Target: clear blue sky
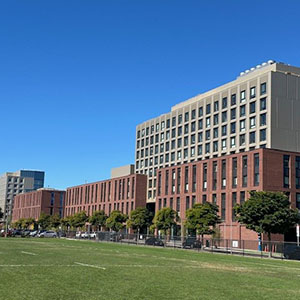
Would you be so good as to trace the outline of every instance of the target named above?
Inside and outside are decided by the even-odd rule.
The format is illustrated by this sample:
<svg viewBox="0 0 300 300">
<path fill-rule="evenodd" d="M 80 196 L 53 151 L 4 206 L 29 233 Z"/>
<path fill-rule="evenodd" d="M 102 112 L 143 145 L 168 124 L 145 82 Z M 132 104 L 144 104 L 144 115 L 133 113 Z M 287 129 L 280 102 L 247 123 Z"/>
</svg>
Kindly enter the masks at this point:
<svg viewBox="0 0 300 300">
<path fill-rule="evenodd" d="M 109 178 L 111 167 L 134 163 L 135 139 L 135 128 L 137 124 L 166 112 L 176 103 L 232 80 L 242 71 L 270 59 L 300 66 L 300 24 L 299 20 L 300 2 L 295 0 L 281 1 L 228 1 L 120 0 L 64 0 L 26 0 L 0 1 L 0 173 L 26 168 L 46 170 L 46 186 L 61 188 L 88 182 Z"/>
</svg>

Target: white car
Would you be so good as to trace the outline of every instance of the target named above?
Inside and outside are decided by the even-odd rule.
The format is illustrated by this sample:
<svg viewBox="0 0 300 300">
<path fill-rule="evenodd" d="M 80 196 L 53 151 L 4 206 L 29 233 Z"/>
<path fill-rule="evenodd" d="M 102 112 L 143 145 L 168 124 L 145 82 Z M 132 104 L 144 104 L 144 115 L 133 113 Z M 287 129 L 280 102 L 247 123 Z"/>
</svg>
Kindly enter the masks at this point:
<svg viewBox="0 0 300 300">
<path fill-rule="evenodd" d="M 81 238 L 81 232 L 79 231 L 78 233 L 77 231 L 75 237 L 77 238 Z"/>
<path fill-rule="evenodd" d="M 88 232 L 85 232 L 81 233 L 81 238 L 85 239 L 88 238 L 89 238 L 89 236 Z"/>
<path fill-rule="evenodd" d="M 31 237 L 35 237 L 38 233 L 38 231 L 36 230 L 31 232 L 30 232 L 29 236 Z"/>
<path fill-rule="evenodd" d="M 97 235 L 97 233 L 95 232 L 91 232 L 93 233 L 90 233 L 89 237 L 93 239 L 96 239 Z"/>
<path fill-rule="evenodd" d="M 41 238 L 55 238 L 57 237 L 57 233 L 53 231 L 44 231 L 46 232 L 42 232 L 39 236 Z"/>
</svg>

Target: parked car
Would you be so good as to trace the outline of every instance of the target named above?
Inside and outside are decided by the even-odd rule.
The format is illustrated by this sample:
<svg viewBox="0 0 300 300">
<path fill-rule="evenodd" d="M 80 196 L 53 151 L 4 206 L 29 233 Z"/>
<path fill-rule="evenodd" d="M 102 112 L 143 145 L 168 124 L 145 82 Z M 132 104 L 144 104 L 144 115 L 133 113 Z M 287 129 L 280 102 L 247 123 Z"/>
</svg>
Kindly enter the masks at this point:
<svg viewBox="0 0 300 300">
<path fill-rule="evenodd" d="M 194 248 L 201 249 L 202 245 L 200 241 L 195 238 L 189 237 L 183 242 L 183 248 L 188 248 L 192 249 Z"/>
<path fill-rule="evenodd" d="M 79 231 L 80 232 L 76 232 L 75 238 L 78 239 L 82 238 L 81 237 L 81 232 Z"/>
<path fill-rule="evenodd" d="M 81 238 L 85 239 L 89 238 L 89 233 L 88 232 L 84 232 L 82 233 L 81 234 Z"/>
<path fill-rule="evenodd" d="M 89 237 L 92 239 L 96 239 L 97 235 L 97 233 L 95 232 L 93 232 L 89 234 Z"/>
<path fill-rule="evenodd" d="M 31 231 L 29 235 L 31 237 L 35 237 L 38 233 L 38 231 L 36 230 L 32 231 Z"/>
<path fill-rule="evenodd" d="M 28 237 L 30 235 L 31 231 L 29 230 L 24 230 L 21 235 L 21 237 Z"/>
<path fill-rule="evenodd" d="M 46 231 L 39 234 L 40 239 L 41 238 L 55 238 L 57 237 L 57 233 L 53 231 Z"/>
<path fill-rule="evenodd" d="M 152 238 L 148 238 L 145 242 L 146 245 L 160 246 L 163 247 L 164 245 L 163 241 L 160 239 L 159 238 L 151 237 Z"/>
<path fill-rule="evenodd" d="M 300 260 L 300 246 L 298 246 L 295 244 L 284 244 L 283 254 L 285 259 L 291 259 Z"/>
</svg>

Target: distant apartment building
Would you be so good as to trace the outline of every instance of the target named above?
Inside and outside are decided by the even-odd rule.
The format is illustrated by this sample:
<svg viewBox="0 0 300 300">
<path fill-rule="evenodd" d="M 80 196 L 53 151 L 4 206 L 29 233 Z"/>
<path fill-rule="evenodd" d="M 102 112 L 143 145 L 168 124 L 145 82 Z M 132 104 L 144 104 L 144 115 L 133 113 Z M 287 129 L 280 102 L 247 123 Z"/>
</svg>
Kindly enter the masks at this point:
<svg viewBox="0 0 300 300">
<path fill-rule="evenodd" d="M 100 210 L 104 210 L 108 216 L 113 210 L 118 210 L 125 214 L 129 215 L 131 211 L 139 207 L 146 207 L 146 198 L 147 176 L 140 174 L 135 174 L 133 165 L 123 167 L 114 169 L 113 168 L 111 173 L 112 177 L 111 179 L 81 185 L 67 188 L 65 206 L 65 216 L 73 215 L 81 211 L 85 211 L 88 215 L 92 215 L 94 211 Z"/>
<path fill-rule="evenodd" d="M 281 191 L 288 195 L 293 206 L 291 207 L 300 209 L 300 153 L 260 148 L 251 151 L 236 153 L 210 159 L 173 166 L 168 167 L 158 170 L 157 181 L 157 198 L 156 209 L 157 211 L 165 207 L 170 207 L 177 211 L 181 219 L 182 225 L 184 223 L 187 210 L 197 203 L 201 203 L 210 202 L 218 205 L 222 223 L 220 227 L 223 238 L 239 240 L 257 240 L 257 234 L 253 231 L 248 230 L 237 222 L 234 213 L 234 208 L 236 204 L 241 204 L 248 199 L 250 191 Z"/>
<path fill-rule="evenodd" d="M 136 129 L 136 153 L 135 164 L 137 173 L 148 175 L 147 192 L 147 202 L 155 202 L 157 195 L 157 173 L 160 168 L 173 167 L 183 164 L 230 155 L 262 148 L 270 148 L 296 152 L 300 152 L 300 68 L 272 61 L 270 61 L 240 74 L 236 80 L 187 100 L 172 107 L 171 112 L 167 113 L 138 125 Z"/>
<path fill-rule="evenodd" d="M 8 172 L 0 176 L 0 206 L 4 214 L 4 221 L 8 220 L 9 221 L 11 217 L 14 203 L 14 197 L 19 194 L 25 193 L 39 189 L 44 186 L 44 178 L 45 174 L 43 171 L 25 170 L 20 170 L 16 172 Z"/>
<path fill-rule="evenodd" d="M 33 218 L 38 221 L 42 212 L 48 215 L 59 215 L 62 219 L 64 210 L 65 191 L 58 190 L 46 188 L 42 188 L 35 191 L 25 193 L 21 194 L 15 196 L 14 201 L 14 205 L 12 217 L 12 222 L 16 222 L 18 220 L 22 218 Z"/>
</svg>

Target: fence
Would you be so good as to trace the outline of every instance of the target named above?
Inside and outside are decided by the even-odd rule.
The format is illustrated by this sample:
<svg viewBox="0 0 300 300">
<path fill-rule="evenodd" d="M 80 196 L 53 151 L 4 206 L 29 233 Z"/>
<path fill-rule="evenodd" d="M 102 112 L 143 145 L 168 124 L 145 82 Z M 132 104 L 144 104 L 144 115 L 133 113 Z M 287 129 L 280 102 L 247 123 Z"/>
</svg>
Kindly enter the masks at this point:
<svg viewBox="0 0 300 300">
<path fill-rule="evenodd" d="M 295 243 L 290 243 L 274 241 L 269 242 L 267 241 L 241 240 L 219 239 L 215 239 L 205 238 L 202 240 L 196 237 L 166 236 L 157 236 L 141 234 L 133 234 L 110 232 L 95 232 L 91 233 L 83 232 L 67 232 L 61 233 L 61 237 L 65 237 L 70 238 L 86 240 L 93 240 L 97 242 L 112 242 L 126 244 L 131 244 L 145 246 L 164 247 L 178 249 L 189 249 L 193 251 L 198 251 L 246 256 L 269 257 L 280 259 L 300 259 L 300 247 Z"/>
</svg>

